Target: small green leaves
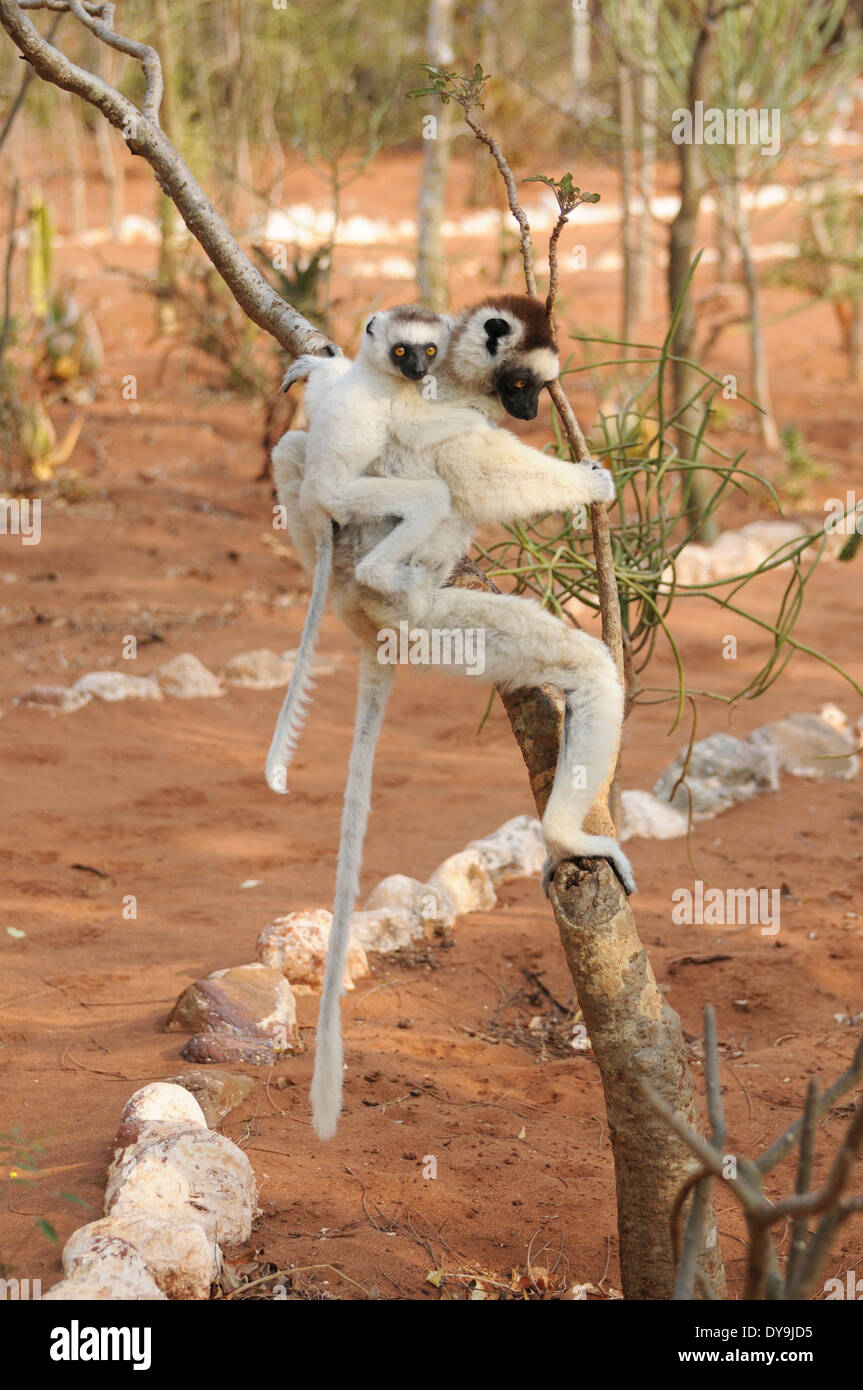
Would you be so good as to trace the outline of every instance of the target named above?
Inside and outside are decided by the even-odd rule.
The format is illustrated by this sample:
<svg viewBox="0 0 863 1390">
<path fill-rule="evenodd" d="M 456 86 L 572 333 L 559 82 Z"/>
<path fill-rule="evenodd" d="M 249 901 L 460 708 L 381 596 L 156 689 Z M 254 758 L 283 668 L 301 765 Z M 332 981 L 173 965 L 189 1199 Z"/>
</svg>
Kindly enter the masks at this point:
<svg viewBox="0 0 863 1390">
<path fill-rule="evenodd" d="M 558 180 L 546 175 L 539 174 L 526 178 L 524 182 L 540 182 L 554 191 L 562 215 L 567 216 L 581 204 L 596 203 L 600 201 L 600 194 L 596 193 L 583 192 L 573 184 L 572 176 L 568 171 Z"/>
<path fill-rule="evenodd" d="M 453 100 L 467 112 L 478 106 L 482 110 L 483 103 L 481 99 L 486 84 L 490 79 L 490 75 L 483 72 L 481 64 L 476 63 L 470 76 L 462 76 L 449 70 L 441 69 L 432 64 L 422 63 L 418 66 L 431 77 L 431 84 L 425 87 L 411 90 L 406 95 L 410 98 L 429 96 L 438 96 L 444 106 Z"/>
</svg>

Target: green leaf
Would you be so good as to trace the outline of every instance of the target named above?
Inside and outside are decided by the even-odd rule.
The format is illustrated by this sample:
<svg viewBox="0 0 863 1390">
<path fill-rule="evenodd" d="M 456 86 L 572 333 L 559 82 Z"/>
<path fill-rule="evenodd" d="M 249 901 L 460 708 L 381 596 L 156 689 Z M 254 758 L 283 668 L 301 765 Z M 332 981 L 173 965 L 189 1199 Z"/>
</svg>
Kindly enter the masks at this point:
<svg viewBox="0 0 863 1390">
<path fill-rule="evenodd" d="M 55 1245 L 59 1244 L 58 1237 L 52 1225 L 47 1220 L 39 1219 L 36 1223 L 37 1226 L 50 1241 Z"/>
</svg>

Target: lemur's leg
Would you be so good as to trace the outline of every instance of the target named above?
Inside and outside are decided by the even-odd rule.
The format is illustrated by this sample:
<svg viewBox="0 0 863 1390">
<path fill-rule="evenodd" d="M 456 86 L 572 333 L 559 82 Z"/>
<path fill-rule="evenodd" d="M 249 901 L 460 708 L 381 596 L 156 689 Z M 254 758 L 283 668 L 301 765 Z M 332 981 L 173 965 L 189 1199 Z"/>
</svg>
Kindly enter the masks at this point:
<svg viewBox="0 0 863 1390">
<path fill-rule="evenodd" d="M 324 538 L 319 546 L 300 509 L 299 494 L 304 475 L 307 434 L 293 430 L 282 437 L 272 451 L 273 472 L 279 504 L 284 508 L 286 527 L 305 569 L 314 575 L 311 598 L 292 675 L 276 725 L 266 763 L 266 778 L 271 790 L 281 793 L 287 792 L 287 774 L 305 719 L 314 683 L 311 666 L 320 625 L 326 605 L 332 570 L 333 544 L 331 535 Z"/>
<path fill-rule="evenodd" d="M 584 818 L 613 775 L 623 717 L 623 693 L 611 654 L 601 641 L 558 620 L 530 599 L 447 588 L 433 590 L 410 634 L 413 643 L 417 627 L 428 630 L 429 651 L 434 654 L 436 632 L 439 652 L 459 657 L 457 637 L 461 639 L 461 659 L 441 665 L 441 670 L 480 676 L 508 691 L 551 683 L 563 691 L 566 698 L 564 728 L 552 792 L 543 819 L 543 831 L 553 868 L 564 859 L 595 856 L 609 858 L 627 893 L 635 887 L 630 863 L 613 837 L 590 834 L 583 829 Z"/>
<path fill-rule="evenodd" d="M 290 538 L 305 569 L 310 572 L 314 571 L 317 558 L 317 547 L 315 538 L 300 509 L 299 496 L 305 470 L 307 433 L 303 431 L 290 431 L 285 433 L 272 450 L 273 475 L 279 504 L 284 508 L 286 525 Z"/>
<path fill-rule="evenodd" d="M 344 988 L 345 968 L 351 921 L 359 884 L 363 844 L 370 806 L 372 773 L 376 746 L 395 667 L 378 664 L 374 648 L 365 648 L 361 658 L 356 722 L 343 810 L 332 923 L 330 931 L 324 982 L 318 1017 L 314 1071 L 311 1093 L 314 1129 L 321 1138 L 330 1138 L 335 1132 L 341 1108 L 343 1055 L 340 1019 L 340 998 Z"/>
<path fill-rule="evenodd" d="M 427 536 L 449 515 L 451 504 L 449 489 L 437 479 L 415 479 L 364 477 L 352 481 L 338 502 L 338 510 L 327 501 L 337 519 L 354 523 L 366 520 L 376 521 L 389 516 L 401 518 L 389 533 L 361 560 L 356 569 L 356 582 L 385 594 L 396 593 L 410 585 L 412 577 L 419 577 L 418 569 L 409 567 L 408 561 Z"/>
</svg>

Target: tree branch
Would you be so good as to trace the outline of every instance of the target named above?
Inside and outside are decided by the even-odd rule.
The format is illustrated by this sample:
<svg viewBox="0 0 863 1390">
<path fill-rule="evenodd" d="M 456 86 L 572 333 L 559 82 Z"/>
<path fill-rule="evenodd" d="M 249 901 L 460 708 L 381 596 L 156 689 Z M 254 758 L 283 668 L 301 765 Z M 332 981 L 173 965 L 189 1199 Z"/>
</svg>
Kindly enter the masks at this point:
<svg viewBox="0 0 863 1390">
<path fill-rule="evenodd" d="M 163 191 L 174 201 L 188 229 L 198 241 L 245 313 L 291 354 L 312 353 L 335 355 L 340 351 L 274 290 L 248 259 L 178 153 L 157 124 L 162 87 L 161 64 L 154 50 L 117 35 L 112 28 L 112 5 L 85 5 L 82 0 L 0 0 L 0 23 L 36 73 L 46 81 L 75 94 L 101 111 L 110 124 L 121 131 L 131 152 L 149 162 Z M 138 60 L 144 68 L 146 81 L 145 105 L 140 109 L 101 78 L 76 65 L 44 38 L 23 11 L 27 9 L 68 10 L 101 40 Z"/>
</svg>

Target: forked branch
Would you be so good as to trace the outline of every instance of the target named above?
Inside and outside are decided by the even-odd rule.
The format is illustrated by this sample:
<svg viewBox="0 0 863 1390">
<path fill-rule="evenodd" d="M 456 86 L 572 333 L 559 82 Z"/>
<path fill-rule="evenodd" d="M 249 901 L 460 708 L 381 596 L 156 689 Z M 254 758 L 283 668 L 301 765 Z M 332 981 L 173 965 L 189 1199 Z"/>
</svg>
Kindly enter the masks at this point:
<svg viewBox="0 0 863 1390">
<path fill-rule="evenodd" d="M 863 1145 L 863 1103 L 855 1107 L 823 1187 L 813 1191 L 810 1187 L 818 1120 L 863 1077 L 863 1037 L 858 1044 L 850 1067 L 820 1096 L 815 1077 L 810 1082 L 802 1115 L 758 1160 L 725 1152 L 725 1124 L 719 1088 L 719 1058 L 714 1013 L 710 1006 L 705 1010 L 705 1074 L 713 1132 L 707 1141 L 644 1080 L 641 1085 L 655 1111 L 682 1140 L 699 1161 L 699 1167 L 681 1187 L 672 1212 L 672 1244 L 679 1259 L 674 1299 L 691 1299 L 695 1274 L 691 1251 L 699 1245 L 705 1220 L 697 1198 L 705 1183 L 721 1180 L 740 1202 L 750 1235 L 744 1298 L 795 1300 L 811 1297 L 820 1278 L 836 1231 L 849 1217 L 863 1210 L 863 1196 L 844 1196 Z M 794 1195 L 770 1202 L 763 1195 L 761 1178 L 796 1147 L 800 1147 Z M 784 1275 L 780 1269 L 770 1228 L 789 1218 L 793 1219 L 790 1252 Z M 695 1192 L 681 1252 L 678 1216 L 692 1188 Z M 812 1215 L 820 1218 L 810 1239 L 807 1225 Z"/>
</svg>

